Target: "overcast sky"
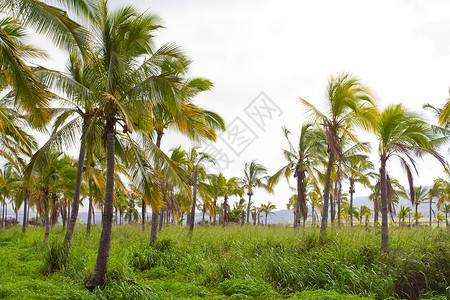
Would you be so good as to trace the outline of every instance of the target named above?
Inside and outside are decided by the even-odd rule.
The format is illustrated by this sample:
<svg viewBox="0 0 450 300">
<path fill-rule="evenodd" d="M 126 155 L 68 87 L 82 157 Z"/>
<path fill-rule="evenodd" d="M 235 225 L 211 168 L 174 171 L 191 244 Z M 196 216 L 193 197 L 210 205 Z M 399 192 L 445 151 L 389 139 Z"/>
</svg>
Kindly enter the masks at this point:
<svg viewBox="0 0 450 300">
<path fill-rule="evenodd" d="M 271 174 L 283 166 L 282 148 L 288 147 L 281 130 L 282 124 L 290 129 L 295 144 L 301 124 L 308 120 L 297 97 L 301 97 L 324 109 L 325 91 L 329 75 L 338 75 L 343 72 L 351 72 L 374 91 L 380 107 L 402 102 L 409 108 L 419 111 L 425 102 L 441 107 L 448 97 L 450 81 L 450 1 L 438 0 L 397 0 L 363 1 L 359 0 L 299 1 L 222 1 L 200 0 L 193 1 L 173 0 L 109 0 L 111 8 L 127 4 L 135 5 L 142 11 L 147 10 L 162 17 L 166 28 L 158 32 L 157 45 L 167 42 L 176 42 L 182 46 L 194 62 L 191 69 L 192 76 L 206 77 L 214 82 L 214 89 L 197 97 L 197 103 L 222 115 L 234 133 L 246 132 L 245 138 L 239 138 L 230 131 L 223 134 L 216 145 L 206 146 L 208 150 L 220 150 L 221 170 L 228 176 L 243 176 L 244 163 L 254 159 L 268 167 Z M 284 182 L 278 186 L 273 195 L 257 190 L 253 199 L 257 205 L 270 200 L 283 210 L 292 192 Z M 421 175 L 415 177 L 416 185 L 431 185 L 435 178 L 442 175 L 442 167 L 432 159 L 426 159 L 419 166 Z M 189 143 L 177 135 L 165 135 L 162 148 L 166 150 L 181 144 L 188 148 Z M 406 178 L 397 162 L 392 160 L 387 163 L 389 173 L 406 185 Z M 377 141 L 365 133 L 359 138 L 373 143 L 373 161 L 378 171 Z M 57 55 L 49 67 L 61 68 L 65 62 L 65 56 Z M 357 185 L 356 196 L 367 195 L 368 191 Z M 346 193 L 349 186 L 345 183 L 343 187 Z M 228 157 L 228 165 L 222 161 Z"/>
</svg>

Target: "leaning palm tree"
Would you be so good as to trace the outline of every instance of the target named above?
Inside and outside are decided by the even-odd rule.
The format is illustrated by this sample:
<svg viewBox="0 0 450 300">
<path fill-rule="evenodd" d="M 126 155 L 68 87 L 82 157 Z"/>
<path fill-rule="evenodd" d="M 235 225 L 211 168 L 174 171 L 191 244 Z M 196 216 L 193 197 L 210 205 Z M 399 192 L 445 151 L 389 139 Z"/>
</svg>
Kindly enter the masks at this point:
<svg viewBox="0 0 450 300">
<path fill-rule="evenodd" d="M 330 190 L 331 174 L 334 161 L 338 157 L 343 158 L 340 140 L 344 133 L 356 142 L 356 139 L 350 131 L 356 126 L 366 130 L 370 130 L 376 122 L 377 116 L 377 111 L 374 106 L 374 102 L 369 89 L 365 86 L 356 78 L 349 74 L 343 74 L 336 78 L 332 76 L 328 82 L 327 97 L 326 103 L 328 107 L 328 111 L 325 115 L 309 102 L 300 98 L 301 102 L 305 105 L 307 110 L 315 120 L 323 126 L 326 135 L 329 153 L 324 192 L 324 200 L 321 229 L 323 235 L 327 227 L 328 217 L 328 206 Z"/>
<path fill-rule="evenodd" d="M 264 188 L 267 190 L 271 190 L 265 182 L 268 178 L 267 173 L 267 168 L 260 164 L 256 163 L 256 160 L 249 163 L 245 163 L 244 172 L 244 177 L 242 180 L 242 187 L 247 190 L 247 194 L 249 197 L 247 208 L 247 223 L 249 223 L 250 210 L 251 202 L 251 198 L 253 194 L 254 188 L 259 187 Z"/>
<path fill-rule="evenodd" d="M 388 106 L 382 113 L 378 123 L 376 132 L 379 140 L 379 152 L 381 164 L 380 171 L 380 190 L 382 213 L 382 228 L 381 249 L 383 253 L 388 253 L 388 208 L 387 204 L 388 192 L 387 185 L 386 164 L 389 159 L 394 156 L 398 157 L 407 175 L 409 183 L 410 197 L 414 202 L 414 193 L 412 171 L 415 166 L 414 155 L 420 156 L 425 153 L 430 153 L 443 164 L 443 160 L 434 150 L 436 145 L 434 141 L 436 137 L 430 125 L 425 122 L 419 115 L 409 111 L 400 104 Z"/>
<path fill-rule="evenodd" d="M 288 142 L 289 146 L 289 150 L 283 150 L 284 156 L 288 163 L 272 176 L 268 179 L 268 184 L 271 188 L 278 182 L 281 176 L 284 176 L 288 181 L 292 174 L 297 181 L 297 195 L 294 213 L 294 228 L 298 227 L 299 218 L 301 215 L 304 221 L 307 218 L 305 185 L 306 177 L 315 180 L 314 169 L 318 162 L 325 159 L 326 155 L 326 148 L 325 146 L 326 138 L 323 132 L 309 123 L 302 126 L 298 144 L 295 148 L 289 140 L 289 129 L 283 128 L 284 135 Z"/>
</svg>

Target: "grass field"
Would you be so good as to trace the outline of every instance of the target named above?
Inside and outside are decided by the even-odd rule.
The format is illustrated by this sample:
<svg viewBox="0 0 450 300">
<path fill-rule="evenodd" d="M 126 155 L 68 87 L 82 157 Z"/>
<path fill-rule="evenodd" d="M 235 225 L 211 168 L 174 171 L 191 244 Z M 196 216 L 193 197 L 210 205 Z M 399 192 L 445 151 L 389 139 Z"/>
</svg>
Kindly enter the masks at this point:
<svg viewBox="0 0 450 300">
<path fill-rule="evenodd" d="M 183 227 L 168 227 L 163 229 L 154 248 L 149 248 L 149 232 L 143 233 L 140 226 L 117 226 L 113 227 L 111 253 L 106 286 L 91 293 L 84 289 L 84 284 L 94 268 L 101 226 L 95 226 L 89 240 L 84 237 L 84 225 L 77 225 L 72 247 L 69 256 L 65 255 L 61 243 L 63 236 L 62 227 L 55 227 L 52 231 L 50 241 L 42 246 L 43 228 L 30 228 L 24 236 L 18 228 L 11 228 L 0 232 L 0 297 L 10 299 L 198 299 L 206 298 L 223 299 L 388 299 L 445 299 L 445 290 L 450 284 L 450 232 L 444 229 L 390 227 L 390 253 L 386 256 L 379 253 L 380 229 L 359 227 L 351 228 L 331 228 L 323 241 L 319 240 L 318 229 L 307 228 L 295 231 L 291 228 L 273 226 L 263 227 L 244 226 L 214 227 L 197 227 L 192 235 Z"/>
</svg>

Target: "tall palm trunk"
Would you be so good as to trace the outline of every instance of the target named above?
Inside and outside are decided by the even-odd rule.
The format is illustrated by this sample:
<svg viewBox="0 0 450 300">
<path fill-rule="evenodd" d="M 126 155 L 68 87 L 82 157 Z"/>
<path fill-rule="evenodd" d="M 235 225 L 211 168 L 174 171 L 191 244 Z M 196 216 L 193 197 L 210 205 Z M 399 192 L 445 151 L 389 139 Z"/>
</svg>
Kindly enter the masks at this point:
<svg viewBox="0 0 450 300">
<path fill-rule="evenodd" d="M 386 158 L 381 158 L 380 176 L 381 186 L 381 195 L 382 217 L 381 240 L 381 251 L 384 253 L 388 253 L 388 216 L 387 197 L 387 193 L 386 170 Z"/>
<path fill-rule="evenodd" d="M 312 225 L 314 228 L 315 224 L 315 207 L 313 203 L 312 205 Z"/>
<path fill-rule="evenodd" d="M 296 222 L 294 222 L 294 228 L 298 227 L 299 222 L 299 218 L 301 214 L 303 221 L 303 226 L 304 228 L 307 217 L 306 199 L 305 190 L 305 181 L 304 183 L 305 176 L 305 172 L 302 170 L 297 172 L 297 194 L 296 215 Z"/>
<path fill-rule="evenodd" d="M 64 240 L 64 245 L 69 248 L 78 216 L 81 185 L 83 168 L 84 167 L 85 151 L 86 153 L 85 146 L 85 128 L 86 126 L 84 122 L 83 127 L 83 133 L 81 139 L 81 144 L 79 154 L 77 170 L 77 174 L 74 195 L 72 205 L 72 212 Z"/>
<path fill-rule="evenodd" d="M 27 214 L 28 198 L 28 192 L 26 192 L 26 194 L 24 202 L 24 208 L 23 217 L 22 232 L 25 233 L 27 224 Z"/>
<path fill-rule="evenodd" d="M 102 221 L 102 230 L 99 245 L 98 255 L 93 273 L 86 286 L 88 290 L 92 291 L 96 286 L 103 285 L 108 264 L 110 249 L 111 235 L 113 216 L 114 186 L 114 174 L 115 152 L 114 121 L 112 117 L 107 122 L 105 128 L 107 143 L 107 163 L 106 188 Z"/>
<path fill-rule="evenodd" d="M 197 184 L 198 168 L 196 167 L 194 172 L 193 185 L 193 197 L 191 210 L 190 219 L 190 229 L 189 227 L 190 232 L 192 232 L 194 228 L 195 220 L 195 210 L 196 206 L 197 188 Z"/>
<path fill-rule="evenodd" d="M 43 242 L 44 241 L 45 243 L 48 239 L 50 231 L 50 227 L 49 208 L 48 197 L 49 191 L 48 193 L 48 188 L 43 188 L 42 191 L 43 195 L 44 205 L 45 223 L 46 229 Z"/>
<path fill-rule="evenodd" d="M 3 198 L 2 207 L 1 220 L 0 224 L 0 228 L 3 228 L 4 224 L 4 219 L 5 221 L 4 217 L 5 207 L 5 195 Z"/>
<path fill-rule="evenodd" d="M 331 172 L 334 159 L 334 156 L 331 150 L 329 150 L 329 157 L 327 169 L 325 186 L 324 193 L 324 201 L 322 215 L 322 219 L 320 232 L 321 238 L 323 235 L 327 227 L 328 219 L 328 202 L 329 198 L 330 190 Z"/>
<path fill-rule="evenodd" d="M 336 185 L 335 192 L 336 190 L 337 208 L 337 215 L 338 225 L 341 225 L 341 192 L 342 188 L 341 179 L 341 160 L 339 160 L 338 165 L 338 173 L 337 171 L 338 177 L 336 181 Z"/>
<path fill-rule="evenodd" d="M 251 198 L 253 194 L 250 190 L 248 193 L 248 195 L 249 197 L 247 209 L 247 218 L 246 223 L 249 223 L 250 212 L 251 204 Z"/>
<path fill-rule="evenodd" d="M 353 195 L 355 191 L 354 183 L 353 179 L 350 179 L 350 186 L 349 190 L 350 196 L 350 224 L 352 228 L 353 226 Z"/>
</svg>

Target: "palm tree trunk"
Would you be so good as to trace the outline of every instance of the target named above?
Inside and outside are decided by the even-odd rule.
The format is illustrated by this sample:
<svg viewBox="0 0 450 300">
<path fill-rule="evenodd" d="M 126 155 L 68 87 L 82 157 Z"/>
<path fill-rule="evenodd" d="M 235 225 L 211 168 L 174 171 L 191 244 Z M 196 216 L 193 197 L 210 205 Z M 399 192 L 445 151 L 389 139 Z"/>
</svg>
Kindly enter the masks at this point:
<svg viewBox="0 0 450 300">
<path fill-rule="evenodd" d="M 96 286 L 103 285 L 108 264 L 110 249 L 111 235 L 113 216 L 114 186 L 114 174 L 115 152 L 115 138 L 114 125 L 115 122 L 111 117 L 107 122 L 105 127 L 107 143 L 107 164 L 106 185 L 106 189 L 102 221 L 102 231 L 99 244 L 98 254 L 95 267 L 93 273 L 86 286 L 88 290 L 92 291 Z"/>
<path fill-rule="evenodd" d="M 0 224 L 0 228 L 3 228 L 4 224 L 4 216 L 5 206 L 5 202 L 3 198 L 2 207 L 1 220 Z M 2 197 L 5 198 L 5 197 L 6 196 Z"/>
<path fill-rule="evenodd" d="M 267 226 L 267 219 L 268 215 L 266 212 L 265 217 L 265 226 Z"/>
<path fill-rule="evenodd" d="M 85 135 L 86 125 L 84 122 L 83 127 L 83 131 L 81 139 L 81 144 L 80 148 L 78 161 L 76 182 L 75 187 L 73 200 L 72 205 L 72 213 L 70 217 L 70 221 L 67 228 L 66 234 L 64 240 L 64 245 L 69 248 L 78 216 L 79 209 L 80 189 L 81 191 L 82 174 L 84 165 L 85 155 Z"/>
<path fill-rule="evenodd" d="M 322 215 L 322 219 L 320 233 L 320 234 L 322 238 L 326 230 L 328 221 L 328 202 L 329 198 L 330 190 L 331 172 L 334 159 L 334 156 L 331 150 L 329 152 L 329 159 L 327 169 L 325 186 L 324 195 L 324 201 Z"/>
<path fill-rule="evenodd" d="M 203 201 L 202 216 L 202 222 L 204 225 L 205 220 L 206 208 L 205 201 Z"/>
<path fill-rule="evenodd" d="M 144 233 L 145 229 L 145 222 L 146 208 L 146 204 L 144 199 L 142 199 L 142 230 Z"/>
<path fill-rule="evenodd" d="M 353 179 L 350 179 L 350 187 L 349 191 L 350 195 L 350 224 L 352 228 L 353 226 L 353 194 L 355 191 Z"/>
<path fill-rule="evenodd" d="M 89 238 L 90 236 L 91 223 L 92 213 L 92 198 L 90 194 L 91 179 L 89 179 L 89 188 L 88 186 L 89 192 L 88 190 L 89 200 L 88 215 L 86 231 L 86 237 Z"/>
<path fill-rule="evenodd" d="M 228 195 L 225 195 L 224 199 L 223 210 L 223 222 L 222 224 L 224 228 L 228 220 L 227 216 L 228 214 L 227 210 L 228 202 Z"/>
<path fill-rule="evenodd" d="M 415 222 L 415 226 L 418 227 L 418 203 L 415 203 L 415 220 L 416 218 Z"/>
<path fill-rule="evenodd" d="M 190 225 L 190 229 L 189 227 L 190 232 L 193 232 L 195 221 L 195 210 L 196 206 L 197 188 L 197 184 L 198 168 L 196 167 L 194 172 L 193 185 L 193 197 L 191 211 L 190 220 L 191 218 Z"/>
<path fill-rule="evenodd" d="M 25 233 L 27 224 L 26 225 L 27 215 L 28 193 L 27 191 L 26 194 L 24 202 L 24 211 L 22 228 L 22 232 Z"/>
<path fill-rule="evenodd" d="M 44 204 L 45 222 L 46 229 L 43 242 L 44 241 L 45 243 L 48 239 L 50 231 L 50 226 L 49 211 L 48 194 L 48 190 L 49 189 L 45 188 L 42 190 L 43 194 Z"/>
<path fill-rule="evenodd" d="M 158 220 L 158 215 L 159 215 L 156 209 L 152 209 L 151 229 L 150 238 L 150 247 L 154 247 L 153 246 L 155 243 L 157 238 Z"/>
<path fill-rule="evenodd" d="M 161 209 L 159 213 L 159 226 L 158 231 L 160 232 L 162 228 L 164 220 L 164 209 Z"/>
<path fill-rule="evenodd" d="M 313 203 L 311 204 L 312 208 L 312 225 L 314 228 L 315 224 L 315 207 Z"/>
<path fill-rule="evenodd" d="M 387 193 L 386 170 L 386 160 L 385 158 L 381 158 L 380 178 L 381 184 L 381 198 L 382 214 L 382 218 L 381 241 L 381 251 L 384 253 L 388 253 L 388 241 L 389 237 L 388 230 L 388 216 L 387 197 Z"/>
<path fill-rule="evenodd" d="M 294 214 L 294 220 L 293 227 L 294 229 L 298 227 L 299 219 L 300 205 L 301 199 L 300 201 L 301 185 L 301 180 L 299 177 L 299 173 L 297 170 L 295 176 L 297 180 L 297 196 L 295 209 Z"/>
<path fill-rule="evenodd" d="M 216 226 L 216 209 L 217 201 L 218 200 L 214 199 L 214 204 L 213 211 L 214 213 L 213 226 Z"/>
<path fill-rule="evenodd" d="M 429 213 L 429 226 L 431 229 L 432 223 L 432 198 L 430 198 Z"/>
<path fill-rule="evenodd" d="M 253 193 L 249 191 L 248 194 L 249 197 L 247 209 L 247 218 L 246 223 L 249 223 L 250 212 L 251 204 L 251 198 L 253 194 Z"/>
</svg>

